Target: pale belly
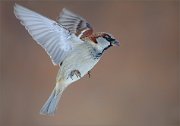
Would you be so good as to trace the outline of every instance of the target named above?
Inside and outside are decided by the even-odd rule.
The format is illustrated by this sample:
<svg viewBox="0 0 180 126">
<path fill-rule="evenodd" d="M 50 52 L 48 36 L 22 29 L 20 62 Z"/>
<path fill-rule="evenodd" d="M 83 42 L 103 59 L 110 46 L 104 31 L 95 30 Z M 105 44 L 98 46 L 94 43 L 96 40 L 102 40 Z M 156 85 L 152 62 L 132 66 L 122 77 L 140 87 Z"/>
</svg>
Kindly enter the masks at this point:
<svg viewBox="0 0 180 126">
<path fill-rule="evenodd" d="M 71 53 L 72 54 L 68 56 L 63 62 L 62 66 L 61 66 L 57 76 L 57 80 L 63 80 L 63 84 L 64 83 L 68 85 L 71 83 L 72 83 L 80 79 L 81 78 L 75 75 L 71 77 L 70 78 L 70 73 L 74 70 L 78 70 L 80 72 L 81 76 L 82 77 L 88 73 L 88 71 L 90 71 L 96 64 L 99 60 L 100 59 L 94 59 L 90 54 L 89 56 L 89 52 L 87 52 L 87 50 L 85 51 L 78 51 Z"/>
</svg>

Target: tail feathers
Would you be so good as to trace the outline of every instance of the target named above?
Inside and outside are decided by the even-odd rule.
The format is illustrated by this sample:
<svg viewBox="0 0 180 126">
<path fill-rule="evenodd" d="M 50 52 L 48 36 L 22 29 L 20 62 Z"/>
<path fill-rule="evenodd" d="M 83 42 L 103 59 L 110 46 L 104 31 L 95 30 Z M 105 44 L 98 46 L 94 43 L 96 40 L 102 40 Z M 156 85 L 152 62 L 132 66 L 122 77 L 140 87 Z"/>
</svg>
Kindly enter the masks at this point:
<svg viewBox="0 0 180 126">
<path fill-rule="evenodd" d="M 59 91 L 55 90 L 57 89 L 55 87 L 47 101 L 46 102 L 43 106 L 40 111 L 40 114 L 45 115 L 49 115 L 50 116 L 54 115 L 55 112 L 57 108 L 58 103 L 62 94 L 63 90 Z"/>
</svg>

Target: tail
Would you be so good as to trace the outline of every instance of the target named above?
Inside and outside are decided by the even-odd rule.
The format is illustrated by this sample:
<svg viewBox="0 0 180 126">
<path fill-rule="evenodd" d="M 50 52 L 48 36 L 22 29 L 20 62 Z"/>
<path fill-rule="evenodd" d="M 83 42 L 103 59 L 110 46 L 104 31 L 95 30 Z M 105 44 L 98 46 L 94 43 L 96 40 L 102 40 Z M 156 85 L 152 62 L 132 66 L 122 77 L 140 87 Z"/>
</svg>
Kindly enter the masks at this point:
<svg viewBox="0 0 180 126">
<path fill-rule="evenodd" d="M 45 115 L 51 115 L 49 116 L 54 115 L 55 112 L 57 108 L 58 103 L 61 97 L 63 90 L 64 89 L 58 89 L 57 91 L 56 87 L 55 87 L 50 96 L 43 106 L 40 111 L 40 114 Z"/>
</svg>

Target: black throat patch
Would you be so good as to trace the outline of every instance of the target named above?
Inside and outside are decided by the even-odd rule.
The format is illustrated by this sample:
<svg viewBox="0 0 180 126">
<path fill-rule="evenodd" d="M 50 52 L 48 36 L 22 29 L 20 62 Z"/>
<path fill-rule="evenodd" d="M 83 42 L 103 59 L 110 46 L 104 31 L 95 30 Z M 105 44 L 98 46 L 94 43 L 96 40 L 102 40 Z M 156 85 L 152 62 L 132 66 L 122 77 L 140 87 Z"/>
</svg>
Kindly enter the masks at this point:
<svg viewBox="0 0 180 126">
<path fill-rule="evenodd" d="M 112 46 L 111 42 L 110 41 L 110 45 L 109 45 L 103 49 L 102 53 L 103 55 L 103 52 Z"/>
<path fill-rule="evenodd" d="M 100 52 L 95 49 L 91 50 L 91 52 L 90 52 L 93 58 L 95 59 L 99 59 L 101 57 L 105 50 L 106 50 L 112 46 L 111 42 L 110 45 L 109 45 L 102 50 L 102 52 Z"/>
<path fill-rule="evenodd" d="M 95 58 L 96 59 L 100 58 L 104 52 L 106 50 L 112 46 L 111 42 L 110 45 L 109 45 L 102 50 L 102 52 L 98 53 L 96 53 Z"/>
</svg>

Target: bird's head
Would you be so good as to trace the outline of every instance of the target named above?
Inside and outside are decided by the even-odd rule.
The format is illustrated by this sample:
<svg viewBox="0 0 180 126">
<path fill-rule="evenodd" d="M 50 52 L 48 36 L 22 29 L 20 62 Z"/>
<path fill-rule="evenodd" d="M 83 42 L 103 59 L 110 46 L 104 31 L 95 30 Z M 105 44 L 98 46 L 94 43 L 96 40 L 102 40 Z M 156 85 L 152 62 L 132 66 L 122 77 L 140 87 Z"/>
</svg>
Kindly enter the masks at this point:
<svg viewBox="0 0 180 126">
<path fill-rule="evenodd" d="M 101 33 L 97 33 L 95 36 L 94 35 L 92 39 L 95 44 L 96 44 L 98 48 L 103 50 L 104 51 L 108 49 L 109 47 L 114 46 L 119 46 L 120 44 L 118 40 L 114 38 L 111 34 L 103 32 L 99 32 Z"/>
</svg>

